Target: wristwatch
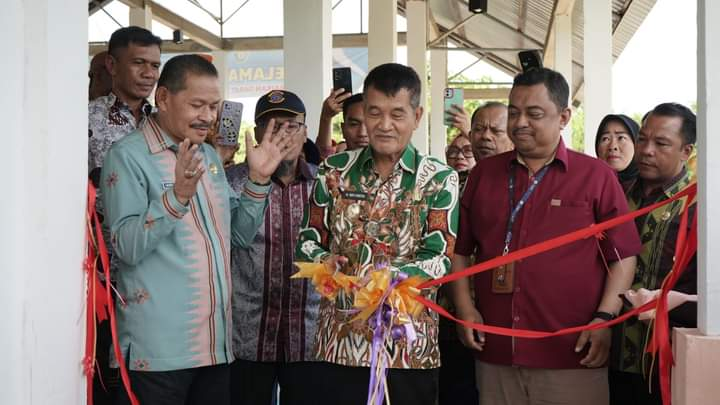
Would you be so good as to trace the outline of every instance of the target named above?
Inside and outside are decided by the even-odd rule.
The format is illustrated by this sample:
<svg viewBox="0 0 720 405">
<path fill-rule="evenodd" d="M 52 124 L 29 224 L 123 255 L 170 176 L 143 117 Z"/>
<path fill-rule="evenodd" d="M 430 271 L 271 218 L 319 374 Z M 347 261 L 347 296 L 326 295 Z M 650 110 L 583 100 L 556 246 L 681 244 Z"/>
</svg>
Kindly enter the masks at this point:
<svg viewBox="0 0 720 405">
<path fill-rule="evenodd" d="M 604 321 L 610 321 L 617 317 L 615 316 L 617 315 L 607 312 L 601 311 L 597 311 L 592 314 L 592 319 L 601 319 Z"/>
</svg>

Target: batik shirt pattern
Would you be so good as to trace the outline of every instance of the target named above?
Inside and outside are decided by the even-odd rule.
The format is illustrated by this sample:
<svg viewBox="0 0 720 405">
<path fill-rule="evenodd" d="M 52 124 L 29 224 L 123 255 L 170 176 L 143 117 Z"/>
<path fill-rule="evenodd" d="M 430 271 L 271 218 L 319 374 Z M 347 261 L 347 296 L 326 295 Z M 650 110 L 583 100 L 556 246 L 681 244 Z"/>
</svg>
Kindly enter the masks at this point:
<svg viewBox="0 0 720 405">
<path fill-rule="evenodd" d="M 294 272 L 295 248 L 302 223 L 304 210 L 311 192 L 317 167 L 300 160 L 296 178 L 286 185 L 274 178 L 271 185 L 264 220 L 250 245 L 246 247 L 236 247 L 232 249 L 233 307 L 233 342 L 235 358 L 243 360 L 265 362 L 286 362 L 309 361 L 314 359 L 313 346 L 317 325 L 320 297 L 307 279 L 290 279 Z M 249 171 L 246 163 L 227 168 L 226 175 L 233 190 L 242 190 L 248 180 Z"/>
<path fill-rule="evenodd" d="M 680 222 L 686 197 L 654 210 L 645 216 L 638 217 L 635 221 L 642 243 L 642 251 L 637 257 L 637 268 L 631 289 L 645 288 L 650 290 L 659 289 L 663 280 L 671 270 L 674 263 L 675 244 L 680 228 Z M 616 370 L 635 373 L 642 373 L 650 370 L 651 358 L 647 356 L 643 359 L 648 336 L 648 324 L 640 320 L 635 316 L 613 328 L 613 342 L 610 360 L 610 366 Z M 636 180 L 627 191 L 629 210 L 634 211 L 671 198 L 691 183 L 691 174 L 684 169 L 681 174 L 662 189 L 643 199 L 641 179 Z M 689 213 L 691 218 L 694 211 L 694 204 Z M 696 264 L 692 261 L 689 266 Z"/>
<path fill-rule="evenodd" d="M 202 154 L 205 171 L 198 183 L 196 193 L 187 205 L 180 204 L 175 197 L 174 186 L 177 145 L 159 127 L 154 118 L 148 118 L 139 131 L 134 132 L 115 143 L 108 153 L 102 170 L 101 183 L 106 210 L 105 222 L 110 231 L 111 239 L 118 265 L 117 288 L 119 292 L 117 318 L 119 346 L 131 370 L 170 371 L 232 362 L 230 286 L 230 245 L 249 246 L 263 218 L 268 188 L 247 182 L 239 196 L 229 188 L 220 158 L 211 146 L 204 144 L 197 150 Z"/>
<path fill-rule="evenodd" d="M 342 271 L 364 278 L 374 267 L 373 262 L 389 261 L 393 270 L 432 279 L 441 277 L 449 271 L 458 225 L 458 176 L 456 172 L 436 159 L 422 155 L 409 144 L 388 179 L 383 179 L 375 172 L 371 148 L 344 152 L 331 156 L 321 165 L 305 216 L 304 226 L 300 233 L 296 254 L 299 261 L 320 261 L 331 253 L 347 257 L 350 263 Z M 349 322 L 355 315 L 352 310 L 353 297 L 340 292 L 335 303 L 325 299 L 321 301 L 316 350 L 318 359 L 347 366 L 370 366 L 372 334 L 366 322 Z M 413 322 L 418 337 L 409 347 L 403 340 L 386 346 L 391 358 L 390 368 L 426 369 L 439 367 L 437 315 L 425 309 Z M 436 287 L 423 292 L 427 298 L 435 300 Z"/>
<path fill-rule="evenodd" d="M 105 156 L 114 143 L 138 128 L 152 111 L 152 107 L 145 99 L 142 104 L 140 119 L 138 123 L 128 105 L 111 93 L 106 96 L 100 97 L 90 102 L 88 107 L 89 117 L 89 149 L 88 168 L 89 172 L 102 167 Z"/>
</svg>

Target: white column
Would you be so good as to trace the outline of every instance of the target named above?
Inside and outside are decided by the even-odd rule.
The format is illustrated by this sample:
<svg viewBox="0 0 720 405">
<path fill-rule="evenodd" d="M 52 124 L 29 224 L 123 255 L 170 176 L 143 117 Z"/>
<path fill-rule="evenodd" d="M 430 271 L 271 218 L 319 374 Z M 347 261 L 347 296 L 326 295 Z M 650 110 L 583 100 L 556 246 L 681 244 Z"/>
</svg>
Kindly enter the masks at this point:
<svg viewBox="0 0 720 405">
<path fill-rule="evenodd" d="M 396 62 L 397 38 L 396 27 L 397 5 L 397 0 L 369 0 L 369 14 L 368 21 L 369 25 L 368 36 L 368 68 L 371 69 L 383 63 Z"/>
<path fill-rule="evenodd" d="M 211 53 L 214 65 L 218 71 L 221 93 L 223 100 L 227 98 L 228 91 L 227 90 L 227 52 L 221 50 L 219 51 L 214 51 Z M 252 121 L 252 119 L 249 120 Z"/>
<path fill-rule="evenodd" d="M 431 104 L 430 117 L 430 154 L 438 159 L 445 160 L 445 149 L 447 145 L 446 134 L 446 128 L 444 122 L 444 90 L 447 86 L 447 50 L 431 50 L 430 53 Z M 441 43 L 437 45 L 445 46 L 446 42 Z"/>
<path fill-rule="evenodd" d="M 0 18 L 0 46 L 7 52 L 0 66 L 0 77 L 4 78 L 0 101 L 0 109 L 3 113 L 5 155 L 0 161 L 0 171 L 3 175 L 3 191 L 0 200 L 0 270 L 3 279 L 0 285 L 0 318 L 3 322 L 0 342 L 0 404 L 85 404 L 85 388 L 81 365 L 84 349 L 84 285 L 83 266 L 87 170 L 87 44 L 88 38 L 87 9 L 84 3 L 47 0 L 5 0 Z"/>
<path fill-rule="evenodd" d="M 611 0 L 583 0 L 584 12 L 584 96 L 585 130 L 585 153 L 595 156 L 594 139 L 591 135 L 595 132 L 603 116 L 611 112 L 612 66 L 612 29 Z"/>
<path fill-rule="evenodd" d="M 570 88 L 569 103 L 570 105 L 572 98 L 573 80 L 572 67 L 573 69 L 572 49 L 572 8 L 568 12 L 561 14 L 556 14 L 554 21 L 555 26 L 554 45 L 554 69 L 562 74 L 567 81 Z M 572 147 L 572 126 L 568 124 L 562 132 L 563 139 L 566 146 Z"/>
<path fill-rule="evenodd" d="M 419 125 L 412 138 L 413 145 L 423 154 L 427 154 L 429 150 L 428 128 L 427 93 L 427 37 L 426 33 L 427 23 L 427 5 L 426 1 L 410 0 L 406 4 L 407 30 L 407 43 L 408 63 L 417 73 L 421 82 L 421 90 L 420 104 L 425 111 Z"/>
<path fill-rule="evenodd" d="M 141 27 L 146 29 L 152 31 L 152 10 L 149 4 L 145 4 L 144 7 L 139 8 L 133 7 L 129 7 L 129 25 Z"/>
<path fill-rule="evenodd" d="M 698 312 L 698 327 L 704 335 L 720 335 L 720 248 L 720 211 L 716 208 L 720 206 L 720 160 L 716 159 L 720 151 L 720 140 L 717 136 L 720 131 L 720 78 L 717 74 L 720 70 L 720 25 L 716 24 L 720 17 L 720 2 L 708 0 L 699 0 L 697 12 L 698 20 L 697 100 L 698 104 L 698 123 L 697 127 L 699 207 L 698 286 L 699 299 Z"/>
<path fill-rule="evenodd" d="M 297 94 L 304 102 L 307 112 L 308 138 L 316 139 L 322 103 L 329 93 L 332 85 L 331 79 L 332 59 L 331 0 L 284 0 L 284 69 L 285 75 L 284 88 Z"/>
</svg>

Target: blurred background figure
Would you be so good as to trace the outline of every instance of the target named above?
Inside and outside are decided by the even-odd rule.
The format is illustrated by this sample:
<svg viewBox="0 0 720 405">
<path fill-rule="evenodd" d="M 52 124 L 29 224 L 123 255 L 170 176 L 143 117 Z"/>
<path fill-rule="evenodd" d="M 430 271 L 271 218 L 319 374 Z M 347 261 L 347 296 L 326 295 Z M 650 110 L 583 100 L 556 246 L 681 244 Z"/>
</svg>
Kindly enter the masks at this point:
<svg viewBox="0 0 720 405">
<path fill-rule="evenodd" d="M 455 137 L 446 150 L 446 158 L 447 164 L 457 171 L 460 177 L 460 190 L 462 190 L 469 173 L 475 165 L 476 161 L 473 152 L 473 148 L 470 141 L 466 136 L 461 134 Z"/>
<path fill-rule="evenodd" d="M 88 75 L 90 80 L 89 83 L 89 102 L 99 97 L 108 95 L 112 88 L 112 78 L 106 65 L 106 58 L 109 52 L 103 51 L 93 56 L 92 61 L 91 59 Z"/>
</svg>

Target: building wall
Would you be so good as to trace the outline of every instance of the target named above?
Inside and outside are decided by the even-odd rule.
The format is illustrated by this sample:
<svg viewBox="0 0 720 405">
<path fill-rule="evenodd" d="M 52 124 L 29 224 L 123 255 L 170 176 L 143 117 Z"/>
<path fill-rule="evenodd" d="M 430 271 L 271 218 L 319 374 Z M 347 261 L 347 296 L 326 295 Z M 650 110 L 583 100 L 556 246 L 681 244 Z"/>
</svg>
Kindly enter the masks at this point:
<svg viewBox="0 0 720 405">
<path fill-rule="evenodd" d="M 84 218 L 87 170 L 87 9 L 85 3 L 54 0 L 5 0 L 0 18 L 0 45 L 4 52 L 0 66 L 0 109 L 3 121 L 0 196 L 0 319 L 3 323 L 0 331 L 0 404 L 82 404 L 85 398 L 81 364 L 84 345 L 84 280 L 82 270 L 84 244 Z"/>
</svg>

